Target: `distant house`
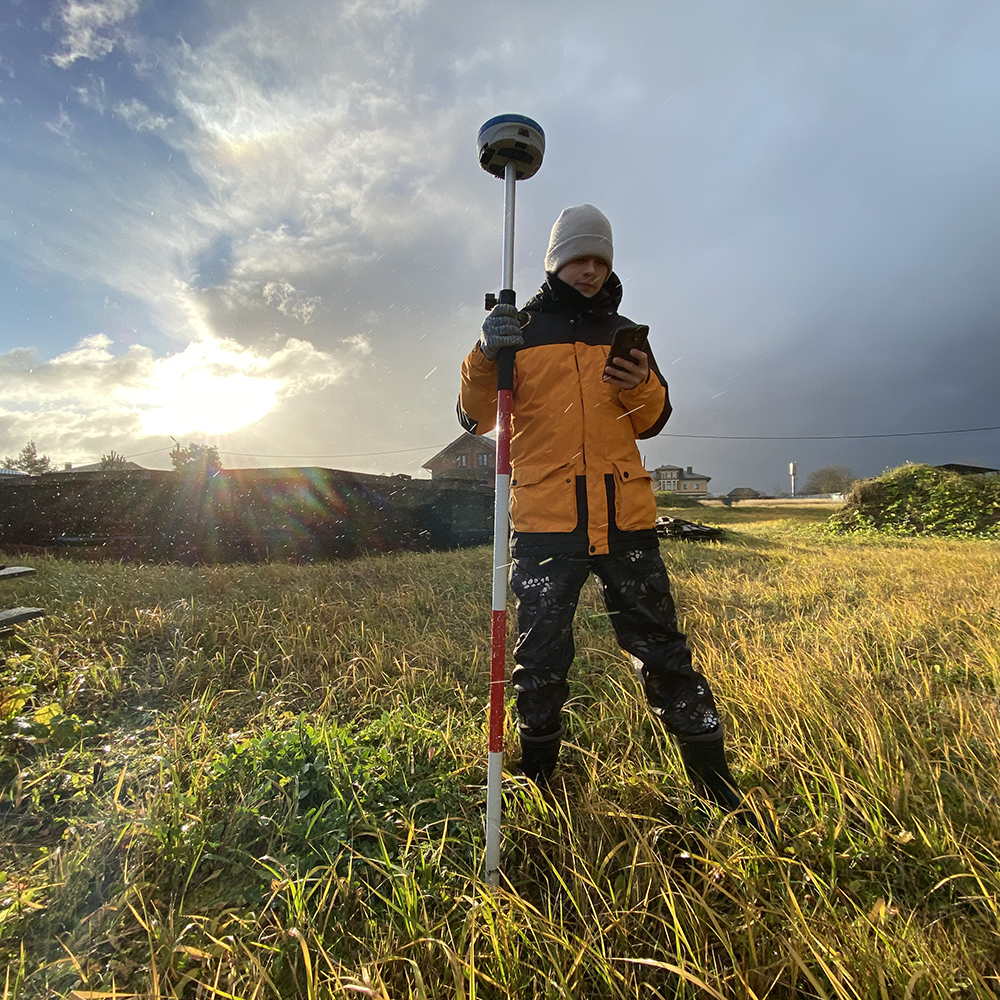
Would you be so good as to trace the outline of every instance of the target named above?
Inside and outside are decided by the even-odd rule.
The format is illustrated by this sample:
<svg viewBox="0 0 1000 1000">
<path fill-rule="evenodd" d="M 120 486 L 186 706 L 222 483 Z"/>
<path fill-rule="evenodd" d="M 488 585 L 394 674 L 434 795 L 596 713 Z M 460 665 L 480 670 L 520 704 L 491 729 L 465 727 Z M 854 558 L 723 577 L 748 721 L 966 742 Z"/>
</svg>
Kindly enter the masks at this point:
<svg viewBox="0 0 1000 1000">
<path fill-rule="evenodd" d="M 102 471 L 106 471 L 100 462 L 74 466 L 72 462 L 66 462 L 62 469 L 50 469 L 47 474 L 72 473 Z M 131 461 L 125 461 L 115 467 L 114 471 L 144 470 L 143 467 Z"/>
<path fill-rule="evenodd" d="M 726 496 L 729 500 L 736 501 L 764 498 L 765 494 L 748 487 L 738 487 L 731 490 Z"/>
<path fill-rule="evenodd" d="M 493 482 L 496 472 L 495 456 L 496 442 L 491 438 L 464 433 L 421 466 L 431 472 L 431 479 L 455 479 L 482 482 Z"/>
<path fill-rule="evenodd" d="M 939 469 L 956 473 L 962 475 L 995 475 L 1000 474 L 1000 470 L 992 468 L 956 463 L 949 463 L 936 466 Z"/>
<path fill-rule="evenodd" d="M 708 495 L 708 487 L 711 477 L 700 473 L 694 472 L 691 466 L 685 468 L 669 465 L 665 465 L 656 468 L 652 474 L 655 490 L 678 492 L 703 497 Z"/>
</svg>

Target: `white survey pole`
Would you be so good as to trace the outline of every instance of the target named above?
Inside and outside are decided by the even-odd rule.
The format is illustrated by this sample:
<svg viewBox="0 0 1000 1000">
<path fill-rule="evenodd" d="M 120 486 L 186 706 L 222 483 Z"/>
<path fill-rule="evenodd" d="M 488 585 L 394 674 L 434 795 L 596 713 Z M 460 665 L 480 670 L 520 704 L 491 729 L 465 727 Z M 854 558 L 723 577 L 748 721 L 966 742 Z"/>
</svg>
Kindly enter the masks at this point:
<svg viewBox="0 0 1000 1000">
<path fill-rule="evenodd" d="M 485 863 L 485 881 L 491 885 L 499 885 L 502 815 L 502 783 L 506 639 L 507 573 L 509 561 L 509 534 L 510 446 L 514 367 L 514 349 L 508 348 L 499 351 L 497 358 L 497 432 L 491 649 Z M 481 167 L 505 181 L 503 266 L 499 302 L 516 305 L 513 287 L 515 194 L 516 181 L 533 175 L 540 165 L 544 149 L 544 134 L 538 124 L 520 115 L 503 115 L 488 121 L 480 130 L 478 143 Z"/>
<path fill-rule="evenodd" d="M 509 560 L 510 427 L 512 406 L 513 350 L 499 352 L 509 357 L 498 358 L 498 400 L 496 478 L 494 516 L 494 563 L 493 567 L 490 708 L 487 784 L 487 811 L 485 861 L 485 880 L 492 885 L 498 884 L 502 818 L 502 782 L 506 639 L 507 571 Z M 501 295 L 508 289 L 512 300 L 514 235 L 515 167 L 509 161 L 505 167 L 504 247 Z"/>
<path fill-rule="evenodd" d="M 791 495 L 793 499 L 796 494 L 796 483 L 797 463 L 792 461 L 789 465 L 789 474 L 791 478 Z"/>
</svg>

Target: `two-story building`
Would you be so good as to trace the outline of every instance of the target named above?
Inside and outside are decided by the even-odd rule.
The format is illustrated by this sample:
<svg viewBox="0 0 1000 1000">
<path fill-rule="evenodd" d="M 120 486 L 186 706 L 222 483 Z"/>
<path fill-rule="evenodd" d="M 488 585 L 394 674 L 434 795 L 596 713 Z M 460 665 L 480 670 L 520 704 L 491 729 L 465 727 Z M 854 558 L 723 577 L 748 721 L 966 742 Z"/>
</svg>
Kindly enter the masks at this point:
<svg viewBox="0 0 1000 1000">
<path fill-rule="evenodd" d="M 654 490 L 679 492 L 700 497 L 708 496 L 708 487 L 711 477 L 694 471 L 691 465 L 685 468 L 669 465 L 665 465 L 656 468 L 651 474 L 653 481 Z"/>
<path fill-rule="evenodd" d="M 486 482 L 494 482 L 496 472 L 495 453 L 496 441 L 492 438 L 464 433 L 423 464 L 422 468 L 430 470 L 432 479 L 456 479 Z"/>
</svg>

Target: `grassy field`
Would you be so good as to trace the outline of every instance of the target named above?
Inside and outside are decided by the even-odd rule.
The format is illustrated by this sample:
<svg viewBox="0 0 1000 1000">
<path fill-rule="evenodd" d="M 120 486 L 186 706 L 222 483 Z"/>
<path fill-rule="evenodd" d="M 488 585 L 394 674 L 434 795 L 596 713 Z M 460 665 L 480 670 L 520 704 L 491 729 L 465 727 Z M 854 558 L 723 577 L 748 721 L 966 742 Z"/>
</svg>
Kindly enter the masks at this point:
<svg viewBox="0 0 1000 1000">
<path fill-rule="evenodd" d="M 1 585 L 4 605 L 43 605 L 50 615 L 7 639 L 0 695 L 0 987 L 3 997 L 372 998 L 959 998 L 1000 996 L 1000 542 L 831 537 L 823 532 L 824 507 L 734 507 L 677 513 L 729 529 L 720 543 L 663 542 L 685 629 L 727 715 L 734 771 L 764 809 L 772 805 L 785 838 L 777 849 L 701 807 L 681 776 L 676 752 L 645 711 L 628 659 L 618 650 L 592 583 L 581 598 L 569 723 L 571 738 L 552 800 L 512 778 L 508 784 L 502 888 L 482 885 L 490 551 L 397 555 L 328 564 L 190 568 L 33 560 L 38 576 Z"/>
</svg>

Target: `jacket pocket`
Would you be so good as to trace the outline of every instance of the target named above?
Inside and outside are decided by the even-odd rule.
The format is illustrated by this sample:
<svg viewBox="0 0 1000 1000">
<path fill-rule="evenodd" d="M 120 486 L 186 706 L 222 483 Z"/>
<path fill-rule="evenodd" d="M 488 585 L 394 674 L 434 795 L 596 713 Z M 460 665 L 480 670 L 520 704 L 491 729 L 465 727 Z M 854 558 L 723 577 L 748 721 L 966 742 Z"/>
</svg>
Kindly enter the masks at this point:
<svg viewBox="0 0 1000 1000">
<path fill-rule="evenodd" d="M 621 461 L 612 463 L 615 477 L 615 524 L 620 531 L 651 529 L 655 526 L 656 506 L 651 476 L 639 461 Z"/>
<path fill-rule="evenodd" d="M 572 465 L 566 464 L 561 466 L 541 465 L 524 465 L 512 470 L 511 489 L 511 513 L 514 529 L 519 532 L 571 532 L 577 527 L 578 515 L 576 500 L 575 478 Z"/>
</svg>

